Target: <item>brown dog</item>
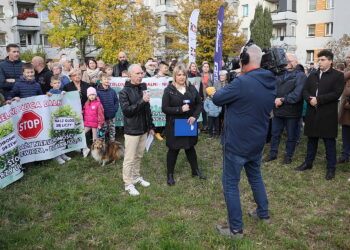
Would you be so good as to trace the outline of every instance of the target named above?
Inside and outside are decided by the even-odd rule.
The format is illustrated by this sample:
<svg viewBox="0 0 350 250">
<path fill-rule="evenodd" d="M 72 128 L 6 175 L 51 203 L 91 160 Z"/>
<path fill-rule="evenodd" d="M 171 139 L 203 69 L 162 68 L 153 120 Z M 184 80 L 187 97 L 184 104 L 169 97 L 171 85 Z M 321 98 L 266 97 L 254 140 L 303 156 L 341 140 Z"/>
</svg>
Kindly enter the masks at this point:
<svg viewBox="0 0 350 250">
<path fill-rule="evenodd" d="M 105 166 L 107 162 L 108 163 L 110 162 L 115 163 L 115 161 L 120 160 L 124 155 L 124 149 L 123 145 L 119 142 L 117 141 L 105 143 L 99 140 L 97 140 L 92 144 L 91 149 L 91 155 L 97 162 L 102 163 L 102 166 Z"/>
</svg>

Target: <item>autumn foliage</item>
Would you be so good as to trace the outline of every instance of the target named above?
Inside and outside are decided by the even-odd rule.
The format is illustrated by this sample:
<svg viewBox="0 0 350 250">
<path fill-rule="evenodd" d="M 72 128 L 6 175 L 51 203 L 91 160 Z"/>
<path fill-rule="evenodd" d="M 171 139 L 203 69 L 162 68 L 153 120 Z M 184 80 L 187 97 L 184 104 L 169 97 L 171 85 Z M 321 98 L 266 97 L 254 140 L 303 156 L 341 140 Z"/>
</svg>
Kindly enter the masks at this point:
<svg viewBox="0 0 350 250">
<path fill-rule="evenodd" d="M 236 56 L 245 41 L 243 36 L 239 34 L 238 30 L 240 22 L 237 20 L 234 9 L 227 5 L 226 1 L 222 0 L 199 0 L 195 1 L 189 0 L 178 0 L 177 2 L 178 10 L 177 15 L 173 17 L 169 17 L 168 21 L 174 29 L 166 35 L 173 39 L 172 48 L 180 55 L 187 54 L 188 48 L 188 25 L 191 14 L 194 9 L 200 9 L 198 24 L 197 41 L 197 62 L 208 61 L 213 63 L 214 56 L 216 33 L 216 26 L 218 11 L 221 5 L 225 5 L 223 40 L 223 55 L 226 59 L 229 56 Z"/>
</svg>

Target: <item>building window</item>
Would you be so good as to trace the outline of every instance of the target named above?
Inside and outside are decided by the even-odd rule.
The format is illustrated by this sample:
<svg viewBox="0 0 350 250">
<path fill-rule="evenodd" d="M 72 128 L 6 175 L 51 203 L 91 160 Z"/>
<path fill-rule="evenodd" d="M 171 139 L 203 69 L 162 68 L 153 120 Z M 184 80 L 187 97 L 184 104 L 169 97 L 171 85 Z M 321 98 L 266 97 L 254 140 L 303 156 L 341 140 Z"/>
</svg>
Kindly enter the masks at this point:
<svg viewBox="0 0 350 250">
<path fill-rule="evenodd" d="M 316 10 L 316 6 L 317 0 L 309 0 L 308 9 L 310 11 L 315 11 Z"/>
<path fill-rule="evenodd" d="M 329 9 L 334 8 L 334 0 L 327 0 L 326 3 L 326 8 Z"/>
<path fill-rule="evenodd" d="M 308 25 L 308 37 L 314 37 L 315 35 L 316 25 L 314 24 L 310 25 Z"/>
<path fill-rule="evenodd" d="M 243 8 L 243 16 L 246 17 L 248 16 L 248 4 L 242 6 Z"/>
<path fill-rule="evenodd" d="M 291 26 L 291 36 L 294 37 L 296 36 L 296 26 L 297 25 L 293 24 Z"/>
<path fill-rule="evenodd" d="M 88 36 L 88 38 L 86 44 L 90 46 L 94 46 L 95 44 L 94 37 L 92 36 Z"/>
<path fill-rule="evenodd" d="M 306 63 L 314 62 L 314 51 L 312 50 L 308 50 L 306 51 L 307 53 Z"/>
<path fill-rule="evenodd" d="M 47 47 L 51 46 L 48 40 L 48 35 L 44 34 L 41 35 L 40 44 L 42 45 L 46 47 Z"/>
<path fill-rule="evenodd" d="M 35 39 L 34 32 L 21 32 L 19 33 L 20 39 L 20 46 L 21 46 L 25 47 L 29 45 L 33 45 L 37 44 L 34 39 Z"/>
<path fill-rule="evenodd" d="M 47 11 L 43 11 L 41 12 L 40 13 L 40 20 L 44 22 L 49 22 L 49 16 L 48 18 L 49 12 Z"/>
<path fill-rule="evenodd" d="M 326 23 L 325 26 L 325 36 L 332 36 L 333 34 L 333 24 L 332 22 L 330 23 Z"/>
<path fill-rule="evenodd" d="M 0 5 L 0 19 L 4 19 L 5 17 L 4 10 L 4 6 Z"/>
<path fill-rule="evenodd" d="M 0 46 L 6 45 L 6 33 L 0 33 Z"/>
<path fill-rule="evenodd" d="M 166 48 L 170 48 L 171 47 L 173 43 L 173 39 L 169 37 L 166 36 L 165 39 L 165 46 Z"/>
</svg>

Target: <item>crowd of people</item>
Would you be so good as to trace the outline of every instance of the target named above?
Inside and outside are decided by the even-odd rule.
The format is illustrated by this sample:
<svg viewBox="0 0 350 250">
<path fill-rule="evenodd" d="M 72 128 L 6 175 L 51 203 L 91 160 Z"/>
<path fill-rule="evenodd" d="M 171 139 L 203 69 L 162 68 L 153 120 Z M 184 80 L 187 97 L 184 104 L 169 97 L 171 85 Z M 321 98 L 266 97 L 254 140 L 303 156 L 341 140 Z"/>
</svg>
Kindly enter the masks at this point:
<svg viewBox="0 0 350 250">
<path fill-rule="evenodd" d="M 333 66 L 333 53 L 325 49 L 318 54 L 318 70 L 312 62 L 309 69 L 305 69 L 293 54 L 286 54 L 288 64 L 281 75 L 276 76 L 271 72 L 260 68 L 262 52 L 260 48 L 253 44 L 246 45 L 242 50 L 240 56 L 240 71 L 234 72 L 225 68 L 219 72 L 219 80 L 215 81 L 209 62 L 205 61 L 199 66 L 193 62 L 187 65 L 173 58 L 169 63 L 150 57 L 145 64 L 130 64 L 124 51 L 118 54 L 118 63 L 114 65 L 106 64 L 101 60 L 90 59 L 75 66 L 62 54 L 59 62 L 45 62 L 43 58 L 35 56 L 30 63 L 20 61 L 20 48 L 15 44 L 10 44 L 6 47 L 8 56 L 0 65 L 0 94 L 3 105 L 31 96 L 61 94 L 71 91 L 79 91 L 84 121 L 85 132 L 92 131 L 92 139 L 111 143 L 116 139 L 115 114 L 120 106 L 124 119 L 125 152 L 123 164 L 123 179 L 126 191 L 132 196 L 140 194 L 134 185 L 139 184 L 146 187 L 151 184 L 140 175 L 140 164 L 145 149 L 147 134 L 155 135 L 161 140 L 165 137 L 168 150 L 166 158 L 167 170 L 167 184 L 171 186 L 175 185 L 174 171 L 179 150 L 184 149 L 194 178 L 207 179 L 199 169 L 195 147 L 198 140 L 198 133 L 194 136 L 175 136 L 175 120 L 186 119 L 189 125 L 194 125 L 201 114 L 203 118 L 201 131 L 209 134 L 208 139 L 222 138 L 223 149 L 223 188 L 229 216 L 229 227 L 216 226 L 221 234 L 240 237 L 243 233 L 243 226 L 238 187 L 241 169 L 244 167 L 258 207 L 256 211 L 252 211 L 248 214 L 258 220 L 269 221 L 267 196 L 261 174 L 260 167 L 263 148 L 269 142 L 270 152 L 262 162 L 267 163 L 277 159 L 280 140 L 286 128 L 287 135 L 283 164 L 292 164 L 294 154 L 303 129 L 308 139 L 305 161 L 294 170 L 301 171 L 311 169 L 317 152 L 318 140 L 323 139 L 326 150 L 327 169 L 325 179 L 330 180 L 335 178 L 336 164 L 348 162 L 350 154 L 350 70 L 344 65 L 350 65 L 350 52 L 346 63 Z M 171 77 L 172 79 L 164 91 L 162 99 L 162 110 L 166 117 L 165 130 L 154 127 L 150 106 L 150 95 L 142 79 L 146 77 Z M 118 95 L 110 86 L 110 77 L 127 77 L 125 85 Z M 336 160 L 336 141 L 339 123 L 342 127 L 342 152 L 340 157 Z M 187 79 L 197 77 L 201 78 L 199 92 Z M 63 154 L 55 158 L 60 165 L 71 159 L 69 156 Z M 90 149 L 85 147 L 82 151 L 83 157 L 87 157 Z"/>
</svg>

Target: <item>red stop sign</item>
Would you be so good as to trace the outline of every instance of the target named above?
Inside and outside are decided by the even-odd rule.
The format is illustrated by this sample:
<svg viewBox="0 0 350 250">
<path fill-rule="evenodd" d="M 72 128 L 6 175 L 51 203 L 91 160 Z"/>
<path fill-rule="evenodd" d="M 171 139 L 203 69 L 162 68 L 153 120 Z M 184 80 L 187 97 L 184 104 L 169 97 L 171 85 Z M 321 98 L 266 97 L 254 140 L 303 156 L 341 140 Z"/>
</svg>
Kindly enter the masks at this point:
<svg viewBox="0 0 350 250">
<path fill-rule="evenodd" d="M 17 125 L 18 133 L 23 139 L 28 139 L 35 138 L 39 135 L 43 128 L 42 118 L 39 115 L 32 111 L 27 111 L 23 113 L 23 114 Z"/>
</svg>

